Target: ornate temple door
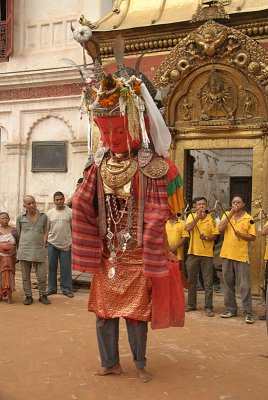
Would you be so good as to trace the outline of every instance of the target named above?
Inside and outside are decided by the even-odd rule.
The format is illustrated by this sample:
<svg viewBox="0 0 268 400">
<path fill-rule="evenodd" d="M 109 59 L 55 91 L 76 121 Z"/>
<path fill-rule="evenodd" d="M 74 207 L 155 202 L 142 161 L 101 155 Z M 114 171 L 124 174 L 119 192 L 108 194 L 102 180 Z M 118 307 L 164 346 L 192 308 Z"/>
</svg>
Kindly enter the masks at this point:
<svg viewBox="0 0 268 400">
<path fill-rule="evenodd" d="M 258 200 L 267 210 L 268 204 L 268 152 L 267 148 L 268 138 L 268 53 L 253 40 L 240 32 L 212 21 L 208 21 L 181 41 L 169 54 L 161 65 L 154 78 L 154 83 L 159 89 L 164 88 L 167 93 L 165 100 L 165 118 L 173 137 L 171 153 L 171 157 L 187 179 L 185 196 L 189 197 L 189 155 L 189 150 L 250 149 L 252 156 L 252 191 L 247 195 L 251 203 L 249 208 L 257 225 L 259 210 Z M 263 274 L 264 263 L 263 258 L 265 242 L 259 233 L 256 240 L 251 246 L 252 285 L 253 293 L 259 293 Z M 218 179 L 222 179 L 220 171 Z M 208 180 L 205 185 L 209 184 Z"/>
<path fill-rule="evenodd" d="M 251 201 L 252 195 L 252 177 L 248 177 L 242 176 L 240 177 L 231 177 L 230 180 L 230 199 L 236 194 L 240 194 L 244 196 L 246 205 L 246 211 L 250 213 L 251 211 L 251 207 L 252 199 Z"/>
</svg>

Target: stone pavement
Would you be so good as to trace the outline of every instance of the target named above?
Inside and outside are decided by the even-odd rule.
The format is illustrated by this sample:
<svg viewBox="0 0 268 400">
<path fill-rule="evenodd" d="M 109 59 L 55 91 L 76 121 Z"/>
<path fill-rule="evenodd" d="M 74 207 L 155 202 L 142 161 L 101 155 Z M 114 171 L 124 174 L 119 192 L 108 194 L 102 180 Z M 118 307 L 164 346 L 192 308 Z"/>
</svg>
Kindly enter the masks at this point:
<svg viewBox="0 0 268 400">
<path fill-rule="evenodd" d="M 268 354 L 268 339 L 264 322 L 257 321 L 252 325 L 245 325 L 241 312 L 239 317 L 228 320 L 221 319 L 219 314 L 223 309 L 223 294 L 214 294 L 216 315 L 213 319 L 206 317 L 203 310 L 204 293 L 198 293 L 199 303 L 199 310 L 186 315 L 185 327 L 154 331 L 149 328 L 148 345 L 148 369 L 153 375 L 152 381 L 146 384 L 138 382 L 127 340 L 127 334 L 124 321 L 121 322 L 120 339 L 121 362 L 124 372 L 121 376 L 97 377 L 94 373 L 98 367 L 99 361 L 95 332 L 95 316 L 87 312 L 88 288 L 81 286 L 72 300 L 60 294 L 50 297 L 52 304 L 48 306 L 38 303 L 38 292 L 34 290 L 34 305 L 24 306 L 22 302 L 24 298 L 21 288 L 21 277 L 19 272 L 16 277 L 17 290 L 14 295 L 15 304 L 9 305 L 4 301 L 0 303 L 0 400 L 150 400 L 267 400 L 268 386 L 267 375 L 268 359 L 262 356 Z M 254 307 L 256 317 L 263 313 L 263 305 L 255 298 Z"/>
</svg>

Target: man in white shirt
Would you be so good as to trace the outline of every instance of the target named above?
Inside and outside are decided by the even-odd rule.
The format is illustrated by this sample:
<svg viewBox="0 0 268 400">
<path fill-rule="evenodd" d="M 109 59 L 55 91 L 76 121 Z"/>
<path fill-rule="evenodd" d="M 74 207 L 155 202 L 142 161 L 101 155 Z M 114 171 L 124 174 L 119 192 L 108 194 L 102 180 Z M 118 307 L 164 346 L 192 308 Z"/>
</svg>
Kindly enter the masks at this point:
<svg viewBox="0 0 268 400">
<path fill-rule="evenodd" d="M 56 207 L 47 211 L 48 221 L 47 241 L 48 243 L 48 295 L 57 294 L 57 275 L 58 261 L 60 265 L 60 287 L 63 294 L 70 298 L 74 296 L 72 289 L 71 249 L 72 235 L 71 223 L 72 221 L 72 210 L 68 207 L 64 205 L 65 199 L 63 193 L 58 191 L 53 196 L 54 203 Z"/>
</svg>

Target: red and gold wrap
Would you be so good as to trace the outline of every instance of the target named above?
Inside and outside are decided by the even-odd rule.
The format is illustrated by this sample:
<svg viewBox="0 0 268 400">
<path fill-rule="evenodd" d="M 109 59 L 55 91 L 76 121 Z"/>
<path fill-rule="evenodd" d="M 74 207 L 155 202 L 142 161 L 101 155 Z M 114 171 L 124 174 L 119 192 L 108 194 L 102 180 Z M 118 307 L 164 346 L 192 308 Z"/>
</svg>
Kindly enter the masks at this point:
<svg viewBox="0 0 268 400">
<path fill-rule="evenodd" d="M 170 209 L 168 205 L 168 198 L 167 185 L 170 180 L 168 175 L 159 179 L 148 178 L 144 194 L 143 235 L 142 247 L 137 246 L 137 223 L 140 217 L 136 211 L 134 215 L 133 241 L 127 248 L 124 254 L 117 258 L 117 262 L 115 266 L 115 275 L 112 279 L 108 279 L 108 272 L 111 265 L 108 259 L 107 242 L 104 236 L 101 241 L 97 231 L 96 219 L 98 212 L 96 205 L 98 196 L 97 190 L 96 167 L 92 166 L 87 172 L 85 180 L 74 199 L 73 212 L 73 269 L 93 273 L 89 302 L 89 311 L 93 311 L 98 318 L 110 318 L 123 317 L 130 320 L 151 321 L 152 329 L 166 328 L 170 326 L 184 326 L 184 291 L 178 262 L 171 260 L 164 246 L 165 224 L 170 215 Z M 135 176 L 134 193 L 138 194 L 138 181 Z M 180 191 L 176 191 L 178 200 L 177 206 L 182 203 Z M 139 208 L 137 195 L 135 209 Z"/>
</svg>

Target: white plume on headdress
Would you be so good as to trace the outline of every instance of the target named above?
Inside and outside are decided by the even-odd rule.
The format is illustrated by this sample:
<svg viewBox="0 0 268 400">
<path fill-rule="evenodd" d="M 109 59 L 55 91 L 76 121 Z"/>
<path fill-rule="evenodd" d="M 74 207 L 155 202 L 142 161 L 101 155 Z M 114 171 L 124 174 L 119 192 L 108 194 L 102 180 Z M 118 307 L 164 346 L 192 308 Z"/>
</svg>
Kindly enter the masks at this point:
<svg viewBox="0 0 268 400">
<path fill-rule="evenodd" d="M 145 102 L 147 114 L 149 118 L 150 126 L 150 133 L 154 146 L 156 152 L 159 156 L 168 157 L 169 155 L 168 151 L 170 147 L 171 143 L 171 135 L 160 112 L 157 107 L 144 83 L 141 83 L 141 91 L 143 98 Z"/>
</svg>

